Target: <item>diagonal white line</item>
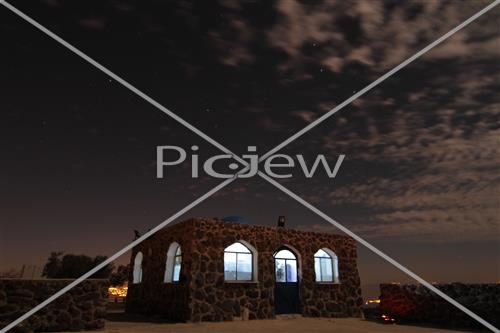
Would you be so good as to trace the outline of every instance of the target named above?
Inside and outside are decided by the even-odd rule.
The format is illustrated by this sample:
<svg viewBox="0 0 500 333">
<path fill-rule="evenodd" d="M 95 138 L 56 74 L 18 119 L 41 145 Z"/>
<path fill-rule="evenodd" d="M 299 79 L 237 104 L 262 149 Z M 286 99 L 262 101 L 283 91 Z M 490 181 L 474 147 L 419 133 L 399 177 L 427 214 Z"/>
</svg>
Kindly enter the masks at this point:
<svg viewBox="0 0 500 333">
<path fill-rule="evenodd" d="M 0 4 L 4 6 L 23 19 L 65 47 L 95 67 L 138 96 L 169 116 L 219 149 L 227 154 L 231 154 L 236 160 L 246 166 L 247 162 L 216 141 L 194 126 L 162 105 L 154 99 L 131 84 L 127 81 L 104 66 L 92 58 L 42 25 L 7 2 L 8 1 L 1 0 Z"/>
<path fill-rule="evenodd" d="M 296 194 L 265 174 L 260 171 L 258 175 L 280 190 L 291 197 L 304 206 L 348 235 L 355 239 L 359 243 L 363 245 L 376 254 L 429 289 L 459 309 L 495 333 L 500 333 L 500 330 L 458 302 L 429 283 L 418 275 L 389 256 L 347 228 L 342 225 Z"/>
<path fill-rule="evenodd" d="M 234 177 L 226 180 L 201 196 L 158 225 L 117 252 L 95 267 L 60 290 L 9 324 L 0 330 L 0 333 L 5 333 L 19 324 L 52 302 L 56 299 L 100 270 L 134 247 L 142 242 L 170 223 L 184 214 L 238 178 Z"/>
<path fill-rule="evenodd" d="M 259 162 L 264 160 L 295 140 L 339 111 L 351 103 L 356 99 L 368 92 L 393 75 L 432 49 L 437 46 L 456 33 L 499 4 L 500 4 L 500 0 L 496 0 L 457 26 L 404 61 L 362 89 L 322 116 L 306 126 L 302 129 L 259 158 Z"/>
</svg>

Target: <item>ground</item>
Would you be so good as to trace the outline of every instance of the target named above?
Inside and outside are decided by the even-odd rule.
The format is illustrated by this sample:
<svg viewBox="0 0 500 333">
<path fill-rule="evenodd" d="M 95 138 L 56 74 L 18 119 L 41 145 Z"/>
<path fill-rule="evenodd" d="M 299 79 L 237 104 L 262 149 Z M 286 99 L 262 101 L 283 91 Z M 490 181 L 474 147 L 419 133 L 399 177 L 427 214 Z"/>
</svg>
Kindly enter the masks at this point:
<svg viewBox="0 0 500 333">
<path fill-rule="evenodd" d="M 206 333 L 210 332 L 225 333 L 263 333 L 267 332 L 278 333 L 300 333 L 309 332 L 320 333 L 324 332 L 355 333 L 443 333 L 460 332 L 456 331 L 403 325 L 387 325 L 369 321 L 353 318 L 331 319 L 292 317 L 285 316 L 274 320 L 261 320 L 203 323 L 170 324 L 158 323 L 133 322 L 115 321 L 107 321 L 105 330 L 98 333 Z"/>
</svg>

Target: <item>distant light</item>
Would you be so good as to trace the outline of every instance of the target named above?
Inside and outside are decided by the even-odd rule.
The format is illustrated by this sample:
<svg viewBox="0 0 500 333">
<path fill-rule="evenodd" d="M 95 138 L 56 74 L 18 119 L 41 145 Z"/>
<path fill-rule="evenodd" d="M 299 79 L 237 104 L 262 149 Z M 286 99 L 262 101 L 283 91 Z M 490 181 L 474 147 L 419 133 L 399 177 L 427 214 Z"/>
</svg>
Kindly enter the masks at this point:
<svg viewBox="0 0 500 333">
<path fill-rule="evenodd" d="M 378 304 L 380 303 L 380 299 L 377 299 L 373 300 L 368 300 L 364 303 L 367 305 L 372 304 Z"/>
<path fill-rule="evenodd" d="M 380 317 L 386 322 L 390 322 L 395 323 L 395 319 L 387 315 L 384 315 L 384 314 Z"/>
<path fill-rule="evenodd" d="M 126 297 L 127 295 L 128 290 L 128 286 L 129 285 L 125 284 L 121 286 L 109 287 L 108 289 L 108 293 L 110 296 L 119 297 Z"/>
</svg>

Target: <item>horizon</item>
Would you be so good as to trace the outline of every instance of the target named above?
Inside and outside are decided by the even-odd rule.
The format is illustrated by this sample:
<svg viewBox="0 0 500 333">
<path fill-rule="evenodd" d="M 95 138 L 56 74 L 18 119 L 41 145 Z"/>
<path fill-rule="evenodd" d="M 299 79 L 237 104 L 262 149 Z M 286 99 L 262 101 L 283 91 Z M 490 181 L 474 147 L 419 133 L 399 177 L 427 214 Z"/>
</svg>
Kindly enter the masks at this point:
<svg viewBox="0 0 500 333">
<path fill-rule="evenodd" d="M 365 301 L 370 300 L 378 299 L 380 292 L 379 285 L 386 283 L 411 284 L 419 284 L 403 273 L 393 268 L 394 272 L 391 279 L 375 281 L 373 278 L 367 278 L 364 276 L 369 276 L 370 271 L 376 269 L 375 265 L 369 263 L 371 257 L 384 264 L 383 260 L 361 246 L 356 242 L 358 250 L 358 266 L 361 282 L 362 296 Z M 253 223 L 242 216 L 233 215 L 224 217 L 211 217 L 193 216 L 181 219 L 173 222 L 163 229 L 167 229 L 172 225 L 184 222 L 193 219 L 215 219 L 229 223 L 240 223 L 246 225 L 254 225 L 274 228 L 278 225 Z M 0 271 L 6 271 L 12 269 L 20 273 L 23 266 L 35 266 L 42 270 L 51 252 L 56 252 L 60 251 L 64 254 L 83 255 L 93 257 L 103 255 L 102 253 L 93 253 L 91 254 L 82 252 L 76 253 L 60 249 L 48 252 L 45 256 L 45 258 L 38 262 L 23 263 L 18 267 L 6 267 L 0 268 Z M 495 284 L 500 283 L 500 280 L 489 280 L 468 279 L 456 280 L 450 278 L 439 280 L 427 280 L 433 284 L 460 283 L 490 283 Z M 290 228 L 287 224 L 284 229 L 292 229 L 301 231 L 321 233 L 330 233 L 340 235 L 343 234 L 333 227 L 325 231 L 309 230 L 302 225 L 297 228 Z M 131 261 L 131 254 L 130 251 L 113 262 L 115 270 L 119 265 L 129 265 Z M 230 217 L 237 217 L 245 222 L 228 221 L 224 219 Z M 133 236 L 134 230 L 130 230 L 130 235 Z M 141 234 L 146 230 L 143 230 L 139 233 Z M 276 217 L 275 222 L 278 222 Z"/>
</svg>

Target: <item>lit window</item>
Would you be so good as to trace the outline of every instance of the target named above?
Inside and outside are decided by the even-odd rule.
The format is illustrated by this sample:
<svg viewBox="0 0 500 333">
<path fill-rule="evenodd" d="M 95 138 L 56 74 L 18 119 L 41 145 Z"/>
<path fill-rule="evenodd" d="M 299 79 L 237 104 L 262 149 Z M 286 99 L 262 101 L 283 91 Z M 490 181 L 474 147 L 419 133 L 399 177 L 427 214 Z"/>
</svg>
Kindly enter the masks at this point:
<svg viewBox="0 0 500 333">
<path fill-rule="evenodd" d="M 297 260 L 295 255 L 289 250 L 283 249 L 276 253 L 274 257 L 275 257 L 275 266 L 276 282 L 297 282 Z"/>
<path fill-rule="evenodd" d="M 253 269 L 254 257 L 252 251 L 246 246 L 239 242 L 237 242 L 227 247 L 224 251 L 224 273 L 226 281 L 253 281 Z"/>
<path fill-rule="evenodd" d="M 142 269 L 142 264 L 143 256 L 142 252 L 138 252 L 135 257 L 134 261 L 133 276 L 133 283 L 136 284 L 141 283 L 142 279 L 143 272 Z"/>
<path fill-rule="evenodd" d="M 174 282 L 178 282 L 180 277 L 181 263 L 182 256 L 181 253 L 181 249 L 179 245 L 175 254 L 174 260 L 174 264 L 173 275 L 172 279 Z"/>
<path fill-rule="evenodd" d="M 327 249 L 320 249 L 314 254 L 315 270 L 316 282 L 339 282 L 338 273 L 338 261 L 337 257 L 331 250 Z"/>
<path fill-rule="evenodd" d="M 179 282 L 180 278 L 181 267 L 182 259 L 182 254 L 180 245 L 175 242 L 171 244 L 167 253 L 167 257 L 165 269 L 164 282 L 166 283 Z"/>
</svg>

